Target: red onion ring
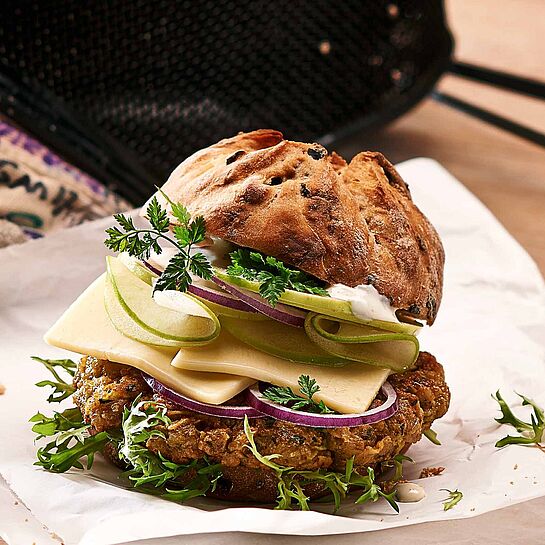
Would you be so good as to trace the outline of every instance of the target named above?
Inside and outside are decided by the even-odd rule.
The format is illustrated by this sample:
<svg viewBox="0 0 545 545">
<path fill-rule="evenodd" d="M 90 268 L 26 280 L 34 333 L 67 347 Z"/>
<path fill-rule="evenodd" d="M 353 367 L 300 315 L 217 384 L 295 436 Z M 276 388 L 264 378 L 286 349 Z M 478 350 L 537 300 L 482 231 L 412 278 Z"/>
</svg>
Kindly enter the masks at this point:
<svg viewBox="0 0 545 545">
<path fill-rule="evenodd" d="M 351 427 L 375 423 L 387 419 L 398 411 L 397 395 L 394 388 L 386 381 L 381 388 L 382 393 L 388 397 L 382 405 L 359 414 L 318 414 L 299 411 L 280 405 L 269 400 L 264 397 L 257 384 L 247 388 L 247 403 L 259 412 L 279 420 L 288 421 L 302 426 L 328 428 L 345 427 Z"/>
<path fill-rule="evenodd" d="M 296 327 L 303 327 L 306 314 L 298 309 L 280 303 L 273 307 L 261 296 L 234 286 L 213 275 L 212 280 L 218 285 L 226 291 L 237 297 L 245 303 L 265 315 L 282 323 Z"/>
<path fill-rule="evenodd" d="M 188 285 L 188 292 L 192 293 L 195 295 L 213 303 L 233 309 L 245 312 L 257 313 L 258 311 L 252 306 L 242 301 L 238 298 L 234 296 L 221 293 L 205 287 L 192 284 Z M 163 271 L 157 268 L 146 260 L 141 260 L 142 264 L 153 273 L 159 276 L 161 275 Z"/>
<path fill-rule="evenodd" d="M 141 260 L 141 263 L 149 270 L 153 273 L 157 275 L 158 276 L 162 276 L 160 275 L 164 272 L 161 270 L 160 270 L 154 266 L 146 260 Z"/>
<path fill-rule="evenodd" d="M 223 294 L 217 291 L 193 284 L 188 285 L 188 291 L 201 298 L 216 304 L 236 310 L 247 312 L 255 313 L 259 312 L 255 308 L 247 304 L 239 299 L 227 294 Z"/>
<path fill-rule="evenodd" d="M 199 402 L 183 395 L 173 390 L 149 375 L 142 373 L 143 378 L 151 389 L 158 394 L 177 405 L 194 411 L 201 414 L 223 418 L 243 419 L 246 415 L 249 418 L 259 418 L 265 416 L 250 406 L 239 406 L 217 405 Z"/>
</svg>

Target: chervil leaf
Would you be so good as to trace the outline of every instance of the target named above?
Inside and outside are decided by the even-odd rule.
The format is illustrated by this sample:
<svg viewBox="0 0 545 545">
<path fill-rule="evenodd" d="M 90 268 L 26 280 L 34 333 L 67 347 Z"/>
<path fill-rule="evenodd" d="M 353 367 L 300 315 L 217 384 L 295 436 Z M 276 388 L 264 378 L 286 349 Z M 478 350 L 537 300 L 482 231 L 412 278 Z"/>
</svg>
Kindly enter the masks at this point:
<svg viewBox="0 0 545 545">
<path fill-rule="evenodd" d="M 157 281 L 154 289 L 159 291 L 166 290 L 177 290 L 183 292 L 185 292 L 192 280 L 188 270 L 188 260 L 185 253 L 179 253 L 171 258 L 167 266 Z"/>
<path fill-rule="evenodd" d="M 299 270 L 288 266 L 276 258 L 264 255 L 259 252 L 241 248 L 230 253 L 231 262 L 227 269 L 227 273 L 231 276 L 236 276 L 260 283 L 259 293 L 273 306 L 277 303 L 281 296 L 287 289 L 324 296 L 329 296 L 322 282 Z"/>
<path fill-rule="evenodd" d="M 159 188 L 157 188 L 161 194 L 165 199 L 171 207 L 171 212 L 181 226 L 187 227 L 191 217 L 186 207 L 181 203 L 177 203 L 173 201 Z"/>
<path fill-rule="evenodd" d="M 260 295 L 267 300 L 270 305 L 275 306 L 282 294 L 287 289 L 288 283 L 283 277 L 278 276 L 276 277 L 269 273 L 263 273 L 258 277 L 261 282 L 259 289 Z"/>
<path fill-rule="evenodd" d="M 213 272 L 212 268 L 209 262 L 204 254 L 197 252 L 190 257 L 189 262 L 189 268 L 192 273 L 204 279 L 208 280 L 212 278 Z"/>
<path fill-rule="evenodd" d="M 166 209 L 162 208 L 158 201 L 155 195 L 151 200 L 146 210 L 146 216 L 153 228 L 157 231 L 161 233 L 168 232 L 169 228 L 169 221 Z M 135 229 L 134 224 L 132 227 L 133 231 Z"/>
<path fill-rule="evenodd" d="M 457 490 L 452 491 L 447 489 L 440 489 L 440 490 L 448 492 L 448 498 L 445 499 L 443 504 L 444 512 L 451 509 L 460 502 L 463 497 L 463 493 Z"/>
<path fill-rule="evenodd" d="M 295 394 L 291 388 L 287 387 L 271 386 L 262 393 L 264 397 L 278 404 L 288 406 L 295 410 L 303 410 L 307 412 L 320 413 L 333 413 L 334 411 L 327 407 L 323 402 L 314 400 L 313 397 L 320 389 L 315 380 L 306 375 L 300 375 L 298 382 L 302 396 Z"/>
<path fill-rule="evenodd" d="M 123 230 L 127 232 L 135 230 L 135 227 L 132 218 L 121 213 L 120 213 L 112 215 L 117 222 L 123 229 Z"/>
<path fill-rule="evenodd" d="M 494 419 L 499 423 L 509 425 L 522 435 L 516 436 L 508 435 L 496 442 L 495 446 L 499 448 L 509 445 L 517 444 L 522 445 L 532 445 L 544 450 L 542 443 L 545 431 L 545 417 L 544 410 L 528 397 L 517 393 L 522 400 L 522 406 L 530 406 L 533 410 L 529 423 L 522 420 L 515 416 L 515 415 L 498 390 L 493 398 L 498 402 L 502 417 Z"/>
<path fill-rule="evenodd" d="M 160 290 L 171 289 L 185 292 L 192 281 L 191 273 L 205 279 L 210 279 L 212 275 L 212 267 L 203 253 L 192 253 L 193 246 L 203 241 L 206 235 L 206 225 L 203 216 L 198 216 L 192 220 L 186 208 L 181 204 L 175 203 L 165 194 L 161 192 L 171 207 L 172 213 L 180 224 L 173 227 L 173 238 L 167 234 L 170 228 L 167 210 L 161 206 L 157 198 L 153 196 L 146 210 L 146 215 L 153 229 L 137 229 L 130 217 L 118 214 L 114 217 L 121 227 L 111 227 L 106 230 L 108 237 L 105 241 L 105 245 L 113 251 L 126 252 L 130 255 L 143 259 L 149 258 L 152 251 L 158 254 L 163 252 L 158 239 L 166 240 L 177 248 L 179 252 L 170 260 L 168 265 L 154 286 L 154 290 Z"/>
</svg>

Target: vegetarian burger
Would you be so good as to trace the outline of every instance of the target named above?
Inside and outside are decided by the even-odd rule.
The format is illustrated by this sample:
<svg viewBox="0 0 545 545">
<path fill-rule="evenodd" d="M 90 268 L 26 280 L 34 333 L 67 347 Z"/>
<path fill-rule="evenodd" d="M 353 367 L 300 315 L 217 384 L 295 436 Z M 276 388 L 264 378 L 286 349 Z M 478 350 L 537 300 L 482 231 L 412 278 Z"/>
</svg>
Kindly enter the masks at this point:
<svg viewBox="0 0 545 545">
<path fill-rule="evenodd" d="M 142 208 L 142 218 L 116 215 L 118 225 L 107 230 L 106 245 L 120 255 L 107 258 L 106 271 L 81 295 L 46 334 L 47 343 L 84 355 L 78 364 L 48 361 L 51 368 L 60 365 L 73 375 L 73 384 L 65 386 L 63 399 L 74 393 L 73 428 L 87 433 L 76 435 L 64 446 L 50 443 L 39 450 L 39 464 L 56 472 L 81 466 L 80 457 L 99 451 L 125 471 L 131 483 L 178 501 L 204 494 L 226 499 L 278 503 L 278 507 L 307 507 L 310 500 L 330 494 L 337 503 L 352 488 L 363 490 L 359 500 L 393 499 L 373 481 L 374 471 L 397 459 L 447 411 L 450 397 L 442 367 L 430 353 L 420 352 L 417 334 L 424 324 L 433 325 L 441 300 L 444 252 L 435 229 L 413 203 L 408 186 L 381 153 L 361 152 L 350 163 L 319 145 L 286 141 L 278 131 L 260 130 L 225 139 L 188 157 L 172 174 L 161 190 Z"/>
</svg>

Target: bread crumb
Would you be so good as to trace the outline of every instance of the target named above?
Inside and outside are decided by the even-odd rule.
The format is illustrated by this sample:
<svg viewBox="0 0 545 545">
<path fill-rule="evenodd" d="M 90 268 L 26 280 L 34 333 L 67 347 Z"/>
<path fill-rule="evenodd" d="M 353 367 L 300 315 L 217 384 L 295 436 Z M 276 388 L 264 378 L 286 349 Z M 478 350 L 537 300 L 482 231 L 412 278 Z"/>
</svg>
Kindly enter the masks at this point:
<svg viewBox="0 0 545 545">
<path fill-rule="evenodd" d="M 510 484 L 513 485 L 514 485 L 514 481 L 510 481 Z"/>
<path fill-rule="evenodd" d="M 426 467 L 421 470 L 419 478 L 421 479 L 439 475 L 446 469 L 443 467 Z"/>
<path fill-rule="evenodd" d="M 515 470 L 519 469 L 518 468 L 518 464 L 515 464 L 513 468 Z"/>
<path fill-rule="evenodd" d="M 3 395 L 5 393 L 6 389 L 4 385 L 0 384 L 0 395 Z"/>
</svg>

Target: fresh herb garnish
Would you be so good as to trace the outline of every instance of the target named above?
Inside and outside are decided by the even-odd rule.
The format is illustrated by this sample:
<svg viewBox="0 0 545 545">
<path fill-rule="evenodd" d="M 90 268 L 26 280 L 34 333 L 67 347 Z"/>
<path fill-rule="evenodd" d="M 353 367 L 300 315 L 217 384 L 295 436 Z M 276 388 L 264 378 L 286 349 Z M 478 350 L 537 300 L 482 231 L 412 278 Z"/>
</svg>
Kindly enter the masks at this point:
<svg viewBox="0 0 545 545">
<path fill-rule="evenodd" d="M 334 413 L 334 411 L 326 406 L 323 401 L 317 401 L 312 397 L 321 389 L 316 382 L 316 380 L 307 375 L 300 375 L 298 382 L 302 396 L 296 395 L 290 387 L 285 387 L 271 386 L 264 391 L 262 395 L 269 400 L 279 404 L 288 406 L 295 410 L 303 410 L 307 412 L 327 414 L 325 413 Z"/>
<path fill-rule="evenodd" d="M 259 293 L 274 307 L 281 296 L 288 289 L 323 296 L 329 296 L 322 282 L 299 270 L 288 266 L 281 261 L 273 257 L 264 255 L 262 253 L 243 248 L 230 252 L 231 263 L 227 268 L 228 275 L 260 283 Z"/>
<path fill-rule="evenodd" d="M 393 485 L 397 484 L 397 483 L 403 479 L 403 462 L 408 461 L 406 462 L 414 463 L 413 459 L 407 456 L 402 454 L 398 454 L 390 460 L 385 461 L 381 463 L 381 471 L 384 472 L 390 469 L 394 469 L 394 474 L 388 482 Z"/>
<path fill-rule="evenodd" d="M 429 441 L 436 445 L 440 446 L 442 444 L 441 443 L 438 438 L 436 432 L 430 428 L 431 429 L 426 430 L 423 434 Z"/>
<path fill-rule="evenodd" d="M 86 468 L 90 469 L 93 463 L 95 453 L 102 450 L 109 440 L 107 433 L 103 432 L 92 436 L 88 434 L 90 426 L 84 423 L 79 409 L 74 407 L 61 412 L 54 412 L 52 418 L 38 413 L 29 420 L 34 424 L 31 430 L 38 434 L 37 440 L 46 437 L 51 437 L 51 441 L 37 451 L 37 460 L 34 465 L 40 466 L 52 472 L 63 473 L 74 467 L 78 469 L 84 469 L 80 458 L 87 457 Z"/>
<path fill-rule="evenodd" d="M 146 448 L 147 440 L 165 436 L 158 428 L 170 426 L 171 421 L 166 412 L 166 408 L 161 404 L 143 401 L 137 398 L 129 409 L 125 407 L 122 420 L 122 433 L 101 432 L 94 435 L 89 434 L 90 426 L 84 422 L 80 410 L 76 407 L 69 408 L 61 412 L 54 412 L 52 418 L 37 412 L 30 420 L 33 424 L 32 430 L 37 434 L 37 440 L 47 437 L 52 440 L 37 451 L 38 461 L 34 463 L 49 471 L 61 473 L 73 468 L 84 469 L 81 458 L 86 457 L 86 468 L 91 470 L 95 453 L 103 450 L 108 443 L 114 443 L 121 459 L 129 465 L 129 469 L 123 474 L 129 478 L 133 487 L 143 492 L 156 495 L 172 501 L 182 502 L 194 497 L 203 495 L 209 490 L 214 490 L 221 473 L 220 465 L 211 463 L 206 459 L 195 460 L 187 464 L 177 464 L 166 459 L 160 453 L 156 454 Z M 59 383 L 68 384 L 60 377 L 55 368 L 60 366 L 72 376 L 77 365 L 69 360 L 45 360 L 33 358 L 43 363 L 52 372 Z M 177 489 L 178 479 L 183 476 L 189 476 L 189 481 Z M 62 400 L 50 395 L 49 402 L 57 402 Z"/>
<path fill-rule="evenodd" d="M 274 471 L 278 480 L 278 495 L 276 509 L 290 509 L 294 507 L 304 510 L 309 510 L 309 499 L 304 492 L 304 487 L 310 483 L 321 483 L 324 488 L 328 490 L 334 501 L 336 511 L 340 508 L 341 500 L 345 498 L 350 488 L 360 488 L 363 492 L 354 502 L 360 504 L 370 501 L 374 502 L 381 498 L 385 498 L 395 511 L 399 513 L 399 508 L 395 500 L 395 492 L 386 494 L 375 481 L 375 475 L 372 468 L 367 468 L 367 475 L 361 476 L 354 468 L 354 457 L 347 461 L 344 473 L 330 472 L 323 470 L 298 470 L 277 464 L 274 460 L 281 456 L 277 454 L 263 455 L 258 450 L 247 416 L 244 420 L 244 431 L 249 444 L 247 446 L 257 460 Z"/>
<path fill-rule="evenodd" d="M 502 397 L 499 390 L 492 397 L 498 402 L 502 415 L 501 417 L 495 419 L 498 423 L 510 425 L 522 435 L 516 436 L 508 435 L 496 442 L 495 446 L 499 448 L 509 445 L 517 444 L 524 445 L 533 445 L 545 451 L 545 447 L 541 444 L 543 440 L 545 431 L 545 419 L 544 410 L 540 407 L 532 400 L 523 395 L 516 393 L 522 400 L 521 406 L 528 406 L 532 407 L 533 411 L 530 422 L 525 422 L 515 416 L 510 407 Z"/>
<path fill-rule="evenodd" d="M 197 216 L 192 220 L 188 211 L 182 204 L 174 202 L 161 192 L 171 207 L 171 211 L 178 223 L 172 228 L 173 236 L 167 235 L 169 231 L 169 222 L 167 210 L 161 206 L 156 197 L 152 198 L 146 210 L 146 216 L 153 229 L 138 229 L 131 218 L 123 214 L 113 215 L 120 227 L 114 226 L 106 230 L 108 237 L 105 242 L 106 246 L 113 251 L 126 252 L 130 255 L 139 258 L 149 258 L 151 250 L 158 254 L 162 253 L 162 249 L 158 242 L 162 238 L 178 248 L 178 253 L 171 258 L 167 266 L 155 284 L 154 290 L 176 290 L 185 292 L 192 281 L 191 273 L 204 279 L 210 279 L 212 275 L 212 269 L 208 260 L 201 252 L 191 253 L 193 247 L 204 240 L 206 235 L 205 219 L 201 216 Z"/>
<path fill-rule="evenodd" d="M 463 497 L 463 493 L 457 490 L 452 491 L 447 489 L 441 489 L 439 490 L 448 492 L 449 496 L 444 501 L 443 505 L 444 511 L 450 510 L 451 509 L 460 502 Z"/>
<path fill-rule="evenodd" d="M 38 382 L 35 386 L 44 387 L 52 387 L 53 391 L 48 398 L 48 402 L 59 402 L 67 398 L 74 393 L 74 388 L 72 384 L 63 380 L 55 368 L 59 367 L 68 373 L 72 377 L 74 376 L 77 365 L 76 363 L 69 359 L 61 359 L 57 360 L 40 358 L 32 355 L 31 359 L 43 364 L 51 373 L 55 380 L 46 380 Z"/>
</svg>

